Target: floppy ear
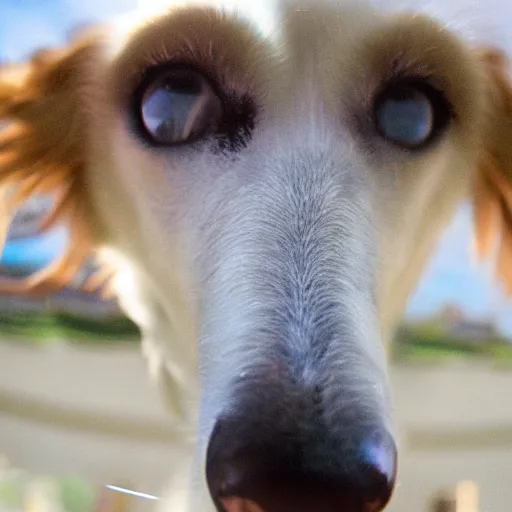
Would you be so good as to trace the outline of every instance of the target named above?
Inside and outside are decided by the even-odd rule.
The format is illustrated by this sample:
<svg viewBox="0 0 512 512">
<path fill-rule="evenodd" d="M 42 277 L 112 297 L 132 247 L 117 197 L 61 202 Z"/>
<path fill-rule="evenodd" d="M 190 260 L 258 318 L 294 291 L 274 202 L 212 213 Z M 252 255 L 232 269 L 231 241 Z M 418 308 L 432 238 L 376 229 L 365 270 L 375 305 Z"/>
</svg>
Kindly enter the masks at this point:
<svg viewBox="0 0 512 512">
<path fill-rule="evenodd" d="M 475 244 L 479 258 L 488 256 L 497 247 L 496 275 L 503 284 L 507 295 L 512 295 L 512 82 L 507 59 L 505 55 L 495 50 L 486 50 L 481 52 L 481 59 L 484 65 L 488 82 L 489 104 L 489 119 L 474 191 Z"/>
<path fill-rule="evenodd" d="M 52 194 L 55 198 L 54 207 L 42 221 L 40 230 L 45 231 L 61 223 L 68 223 L 70 234 L 68 248 L 59 260 L 24 280 L 0 279 L 0 291 L 6 293 L 48 293 L 59 289 L 69 284 L 86 259 L 90 257 L 93 241 L 87 220 L 90 215 L 84 183 L 84 170 L 86 163 L 84 97 L 86 87 L 84 81 L 86 64 L 93 58 L 96 45 L 91 40 L 84 40 L 62 50 L 43 50 L 35 53 L 27 64 L 0 68 L 0 241 L 4 242 L 9 224 L 18 207 L 32 194 Z"/>
</svg>

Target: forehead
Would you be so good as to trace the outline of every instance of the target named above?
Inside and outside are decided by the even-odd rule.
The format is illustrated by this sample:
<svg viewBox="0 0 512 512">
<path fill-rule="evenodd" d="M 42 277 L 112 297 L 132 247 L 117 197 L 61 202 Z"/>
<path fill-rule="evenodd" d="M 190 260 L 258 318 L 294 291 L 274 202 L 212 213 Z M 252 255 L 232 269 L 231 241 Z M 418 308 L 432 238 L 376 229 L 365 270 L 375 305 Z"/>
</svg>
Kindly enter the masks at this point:
<svg viewBox="0 0 512 512">
<path fill-rule="evenodd" d="M 246 60 L 243 65 L 248 66 L 247 58 L 257 58 L 249 53 L 257 45 L 266 45 L 264 51 L 267 56 L 282 57 L 305 61 L 309 58 L 328 57 L 330 52 L 338 52 L 338 57 L 351 51 L 351 45 L 363 40 L 399 14 L 418 14 L 433 3 L 415 0 L 260 0 L 253 2 L 241 0 L 154 0 L 149 2 L 141 2 L 142 7 L 116 20 L 108 30 L 107 61 L 114 62 L 128 54 L 136 60 L 138 55 L 150 63 L 152 59 L 161 62 L 167 52 L 175 60 L 180 57 L 174 50 L 181 45 L 181 50 L 199 46 L 210 52 L 209 59 L 215 58 L 215 51 L 229 53 L 229 48 Z M 445 25 L 452 32 L 457 28 L 452 22 L 427 28 L 425 43 L 437 39 L 439 45 Z M 420 30 L 413 35 L 417 38 L 421 37 Z M 188 56 L 183 52 L 184 61 Z"/>
<path fill-rule="evenodd" d="M 153 0 L 133 11 L 114 20 L 109 27 L 109 35 L 108 60 L 115 60 L 138 34 L 144 32 L 151 40 L 162 40 L 166 31 L 168 38 L 178 38 L 187 31 L 201 28 L 207 38 L 209 25 L 227 19 L 245 27 L 261 40 L 265 40 L 277 47 L 287 40 L 290 30 L 299 23 L 300 19 L 308 18 L 309 32 L 312 37 L 320 35 L 311 32 L 318 29 L 329 16 L 349 15 L 352 20 L 344 29 L 354 26 L 357 18 L 368 23 L 378 14 L 366 0 L 258 0 L 252 3 L 245 0 Z M 331 25 L 336 24 L 336 20 L 331 20 Z"/>
<path fill-rule="evenodd" d="M 203 9 L 213 10 L 236 18 L 242 22 L 250 24 L 254 30 L 266 37 L 276 37 L 280 34 L 283 27 L 283 23 L 289 15 L 295 11 L 308 11 L 313 12 L 327 8 L 340 11 L 347 8 L 353 8 L 357 6 L 367 9 L 370 4 L 367 0 L 340 0 L 331 2 L 327 0 L 260 0 L 253 2 L 245 0 L 152 0 L 139 2 L 139 7 L 123 16 L 116 18 L 113 22 L 112 40 L 118 43 L 113 45 L 113 51 L 119 51 L 135 31 L 163 16 L 171 15 L 186 9 L 198 10 Z"/>
<path fill-rule="evenodd" d="M 463 101 L 467 94 L 460 90 L 462 76 L 471 82 L 476 79 L 468 49 L 442 25 L 423 15 L 399 13 L 361 0 L 323 0 L 305 1 L 265 0 L 256 2 L 208 0 L 188 0 L 137 11 L 118 21 L 110 35 L 111 41 L 109 60 L 112 66 L 108 75 L 115 80 L 116 101 L 126 104 L 133 89 L 147 69 L 169 62 L 191 63 L 213 75 L 226 90 L 265 93 L 272 89 L 281 89 L 285 97 L 287 88 L 308 82 L 334 95 L 357 84 L 359 100 L 364 100 L 380 82 L 385 81 L 388 74 L 402 70 L 405 74 L 434 77 L 441 89 Z"/>
<path fill-rule="evenodd" d="M 296 18 L 295 13 L 307 13 L 311 20 L 311 30 L 318 28 L 321 15 L 333 17 L 329 24 L 333 27 L 337 22 L 344 32 L 361 24 L 369 24 L 377 15 L 388 15 L 403 12 L 427 14 L 438 20 L 442 24 L 475 44 L 492 45 L 507 49 L 512 48 L 512 32 L 507 21 L 512 13 L 512 7 L 501 0 L 434 0 L 229 0 L 139 0 L 139 8 L 115 20 L 109 26 L 109 58 L 114 59 L 127 44 L 133 34 L 143 29 L 162 17 L 173 16 L 177 11 L 189 9 L 203 9 L 208 8 L 234 17 L 242 23 L 248 23 L 259 36 L 280 44 L 290 28 L 290 21 Z M 340 24 L 340 16 L 351 21 L 350 23 Z"/>
</svg>

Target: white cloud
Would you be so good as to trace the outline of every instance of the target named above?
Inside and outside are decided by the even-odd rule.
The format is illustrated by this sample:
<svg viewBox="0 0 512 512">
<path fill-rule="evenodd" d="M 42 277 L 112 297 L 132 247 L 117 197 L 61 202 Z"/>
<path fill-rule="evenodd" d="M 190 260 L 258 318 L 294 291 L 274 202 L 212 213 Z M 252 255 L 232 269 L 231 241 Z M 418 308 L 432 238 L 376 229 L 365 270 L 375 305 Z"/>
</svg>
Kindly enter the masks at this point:
<svg viewBox="0 0 512 512">
<path fill-rule="evenodd" d="M 96 21 L 107 20 L 115 16 L 126 12 L 137 7 L 137 0 L 90 0 L 86 1 L 80 0 L 61 0 L 61 2 L 69 14 L 69 18 L 80 23 L 87 20 Z"/>
<path fill-rule="evenodd" d="M 86 1 L 72 0 L 61 0 L 50 4 L 41 3 L 41 9 L 23 8 L 22 5 L 0 6 L 0 55 L 2 59 L 16 60 L 27 57 L 34 50 L 42 46 L 56 46 L 65 42 L 68 32 L 77 25 L 93 22 L 104 21 L 136 7 L 136 0 L 90 0 Z"/>
<path fill-rule="evenodd" d="M 444 22 L 449 29 L 454 30 L 469 38 L 481 43 L 490 43 L 499 45 L 505 49 L 512 50 L 512 32 L 510 28 L 512 17 L 512 2 L 507 0 L 380 0 L 374 0 L 380 3 L 389 4 L 414 9 L 418 9 L 434 16 Z"/>
<path fill-rule="evenodd" d="M 4 8 L 0 9 L 4 23 L 0 22 L 0 55 L 1 59 L 16 60 L 25 57 L 35 49 L 43 45 L 56 45 L 61 42 L 62 37 L 58 30 L 56 30 L 51 21 L 37 12 L 24 11 L 14 8 Z"/>
</svg>

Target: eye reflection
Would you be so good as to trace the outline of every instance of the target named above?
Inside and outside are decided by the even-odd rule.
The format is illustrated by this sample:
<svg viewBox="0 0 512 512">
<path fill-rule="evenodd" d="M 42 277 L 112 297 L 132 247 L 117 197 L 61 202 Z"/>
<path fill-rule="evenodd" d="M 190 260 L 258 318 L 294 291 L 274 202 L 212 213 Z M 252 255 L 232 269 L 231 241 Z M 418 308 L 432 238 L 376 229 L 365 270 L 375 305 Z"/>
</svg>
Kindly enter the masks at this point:
<svg viewBox="0 0 512 512">
<path fill-rule="evenodd" d="M 151 139 L 160 144 L 172 145 L 189 141 L 196 139 L 205 133 L 212 124 L 219 119 L 221 112 L 221 105 L 220 100 L 204 77 L 196 71 L 184 69 L 168 70 L 158 75 L 149 85 L 143 93 L 140 108 L 140 114 L 143 125 Z"/>
</svg>

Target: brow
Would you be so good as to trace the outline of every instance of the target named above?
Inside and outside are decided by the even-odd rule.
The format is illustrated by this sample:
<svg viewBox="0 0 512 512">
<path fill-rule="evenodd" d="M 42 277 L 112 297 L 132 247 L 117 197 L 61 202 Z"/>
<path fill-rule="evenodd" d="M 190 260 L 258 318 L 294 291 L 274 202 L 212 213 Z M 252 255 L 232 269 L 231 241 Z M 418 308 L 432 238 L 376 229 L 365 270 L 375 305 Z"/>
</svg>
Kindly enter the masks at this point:
<svg viewBox="0 0 512 512">
<path fill-rule="evenodd" d="M 265 43 L 246 25 L 234 16 L 221 13 L 211 8 L 175 8 L 165 15 L 155 19 L 146 26 L 136 31 L 112 66 L 108 75 L 112 77 L 112 85 L 111 90 L 115 91 L 117 101 L 125 105 L 129 102 L 133 91 L 148 71 L 156 67 L 172 63 L 190 64 L 215 77 L 222 86 L 229 90 L 250 88 L 255 75 L 251 70 L 260 56 L 264 54 L 262 50 Z"/>
</svg>

